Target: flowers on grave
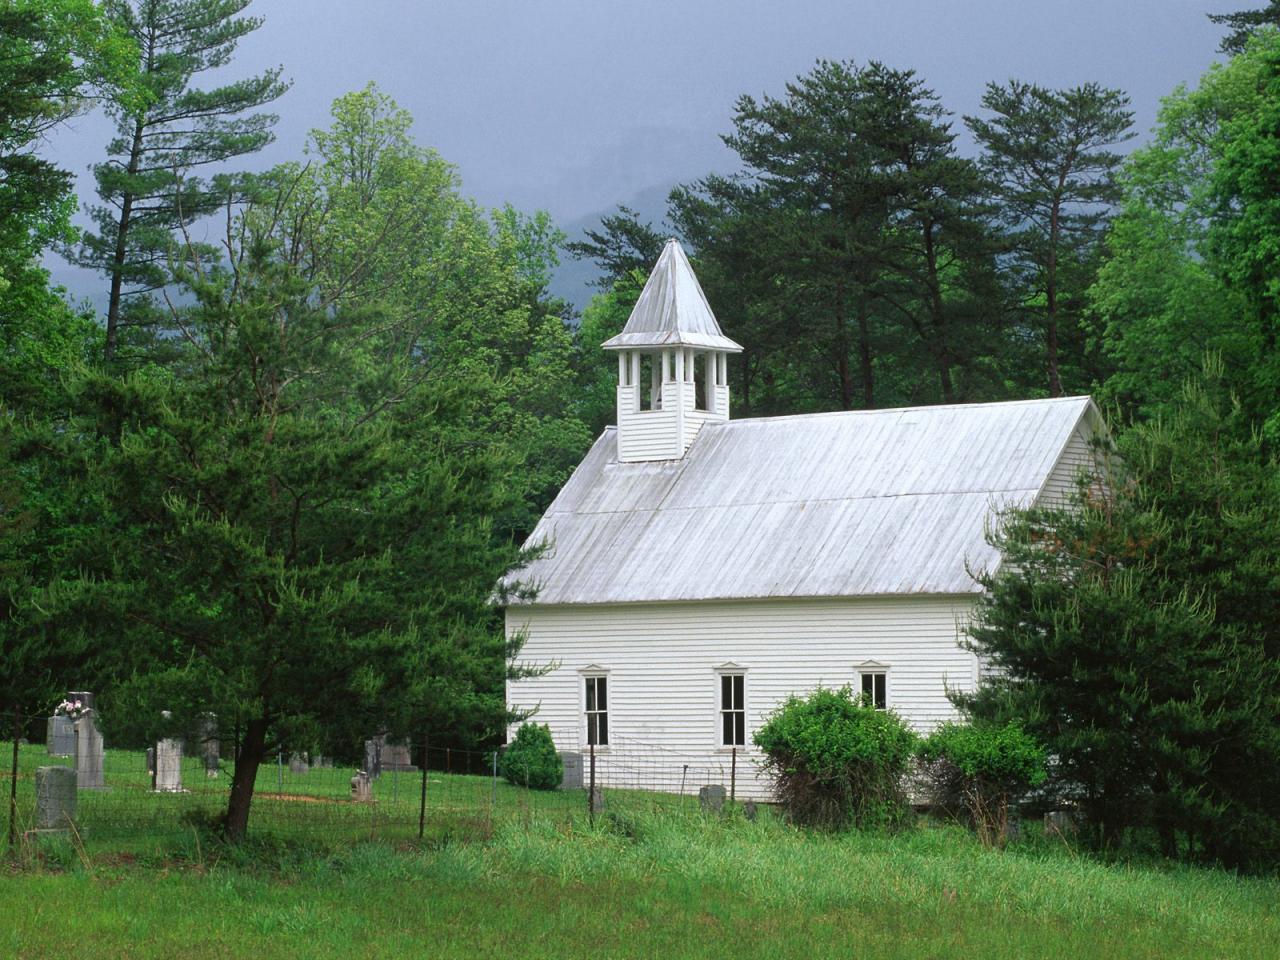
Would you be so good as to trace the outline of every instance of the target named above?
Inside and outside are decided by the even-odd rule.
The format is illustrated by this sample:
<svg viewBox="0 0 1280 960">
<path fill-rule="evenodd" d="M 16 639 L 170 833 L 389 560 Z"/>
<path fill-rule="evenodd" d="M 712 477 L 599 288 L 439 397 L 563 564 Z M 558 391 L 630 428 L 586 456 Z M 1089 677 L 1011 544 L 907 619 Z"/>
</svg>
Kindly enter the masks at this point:
<svg viewBox="0 0 1280 960">
<path fill-rule="evenodd" d="M 73 720 L 78 720 L 90 711 L 79 699 L 74 700 L 64 699 L 55 709 L 55 715 L 64 716 L 68 717 Z"/>
</svg>

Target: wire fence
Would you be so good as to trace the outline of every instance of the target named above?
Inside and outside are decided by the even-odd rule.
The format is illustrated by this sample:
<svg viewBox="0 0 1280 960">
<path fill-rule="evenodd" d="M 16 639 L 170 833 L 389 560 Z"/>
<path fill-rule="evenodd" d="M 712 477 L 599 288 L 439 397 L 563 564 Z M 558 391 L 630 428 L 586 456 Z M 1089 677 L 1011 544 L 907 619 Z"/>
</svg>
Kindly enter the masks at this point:
<svg viewBox="0 0 1280 960">
<path fill-rule="evenodd" d="M 538 790 L 503 778 L 501 749 L 482 751 L 393 742 L 380 737 L 365 743 L 364 757 L 343 763 L 314 753 L 276 754 L 258 768 L 249 831 L 290 838 L 417 840 L 432 841 L 486 836 L 503 823 L 574 825 L 600 817 L 659 811 L 696 813 L 734 801 L 747 763 L 731 753 L 713 762 L 693 763 L 671 751 L 637 741 L 621 741 L 604 750 L 562 754 L 566 775 L 560 789 Z M 105 749 L 95 725 L 85 719 L 70 725 L 62 718 L 49 719 L 47 744 L 22 743 L 4 768 L 0 785 L 9 803 L 10 842 L 35 842 L 45 835 L 72 832 L 87 843 L 106 842 L 121 849 L 163 844 L 212 823 L 227 810 L 232 780 L 232 746 L 210 738 L 185 742 L 165 739 L 146 749 Z"/>
</svg>

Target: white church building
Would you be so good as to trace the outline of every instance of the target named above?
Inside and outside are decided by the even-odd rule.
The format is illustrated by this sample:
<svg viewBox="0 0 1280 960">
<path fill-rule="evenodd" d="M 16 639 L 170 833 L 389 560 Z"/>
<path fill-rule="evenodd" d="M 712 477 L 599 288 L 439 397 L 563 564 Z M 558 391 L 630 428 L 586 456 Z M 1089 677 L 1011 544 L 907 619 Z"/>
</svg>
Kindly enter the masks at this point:
<svg viewBox="0 0 1280 960">
<path fill-rule="evenodd" d="M 542 518 L 528 543 L 545 545 L 544 553 L 516 576 L 537 589 L 535 598 L 507 606 L 506 629 L 525 638 L 520 660 L 553 667 L 543 675 L 508 683 L 507 703 L 548 725 L 561 752 L 586 752 L 594 745 L 601 777 L 608 785 L 673 790 L 708 782 L 728 783 L 734 764 L 738 797 L 768 798 L 751 735 L 788 695 L 849 684 L 924 733 L 956 715 L 947 691 L 971 689 L 979 680 L 979 663 L 959 642 L 978 589 L 969 571 L 991 567 L 999 558 L 983 537 L 992 510 L 1063 496 L 1093 459 L 1090 437 L 1103 427 L 1089 397 L 846 412 L 731 420 L 727 367 L 740 345 L 724 336 L 680 245 L 668 241 L 622 333 L 602 345 L 618 357 L 617 426 L 605 429 Z"/>
</svg>

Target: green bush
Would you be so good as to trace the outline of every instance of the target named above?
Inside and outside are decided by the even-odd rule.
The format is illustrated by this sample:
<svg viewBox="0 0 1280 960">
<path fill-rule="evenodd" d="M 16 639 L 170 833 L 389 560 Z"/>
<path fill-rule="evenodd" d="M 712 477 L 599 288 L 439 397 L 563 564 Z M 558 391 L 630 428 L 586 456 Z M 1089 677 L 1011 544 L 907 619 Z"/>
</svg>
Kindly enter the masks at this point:
<svg viewBox="0 0 1280 960">
<path fill-rule="evenodd" d="M 1041 785 L 1046 780 L 1046 752 L 1043 746 L 1014 721 L 1003 725 L 946 723 L 920 744 L 919 757 L 933 790 L 935 804 L 953 814 L 964 810 L 984 845 L 1002 845 L 1007 835 L 1009 805 L 1030 788 Z"/>
<path fill-rule="evenodd" d="M 547 726 L 526 722 L 519 729 L 516 736 L 503 753 L 500 762 L 500 772 L 506 780 L 515 785 L 544 790 L 556 789 L 563 780 L 563 765 Z"/>
<path fill-rule="evenodd" d="M 848 686 L 837 690 L 819 689 L 806 698 L 790 697 L 752 737 L 766 755 L 764 770 L 773 782 L 775 794 L 788 819 L 795 823 L 834 829 L 848 825 L 894 827 L 909 821 L 910 810 L 901 783 L 912 759 L 918 738 L 895 713 L 875 709 L 854 696 Z"/>
</svg>

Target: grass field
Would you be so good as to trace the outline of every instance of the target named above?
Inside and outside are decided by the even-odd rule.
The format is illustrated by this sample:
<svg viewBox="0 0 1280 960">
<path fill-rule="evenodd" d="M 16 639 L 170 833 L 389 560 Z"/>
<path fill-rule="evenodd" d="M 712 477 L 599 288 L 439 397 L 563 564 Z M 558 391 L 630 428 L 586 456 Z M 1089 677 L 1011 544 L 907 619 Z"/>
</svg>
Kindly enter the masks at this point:
<svg viewBox="0 0 1280 960">
<path fill-rule="evenodd" d="M 360 841 L 358 828 L 300 842 L 265 817 L 258 823 L 260 840 L 241 850 L 211 844 L 192 828 L 164 830 L 149 844 L 102 838 L 83 844 L 45 840 L 0 872 L 0 957 L 248 958 L 457 957 L 1107 957 L 1280 957 L 1280 881 L 1183 866 L 1102 863 L 1033 832 L 1004 854 L 984 850 L 959 828 L 929 826 L 898 836 L 808 834 L 764 816 L 759 822 L 705 817 L 690 809 L 617 804 L 591 828 L 582 817 L 536 816 L 537 804 L 564 801 L 507 787 L 481 832 L 435 831 L 429 844 Z M 455 815 L 442 798 L 496 792 L 488 779 L 431 773 L 442 802 L 430 819 L 448 824 Z"/>
</svg>

